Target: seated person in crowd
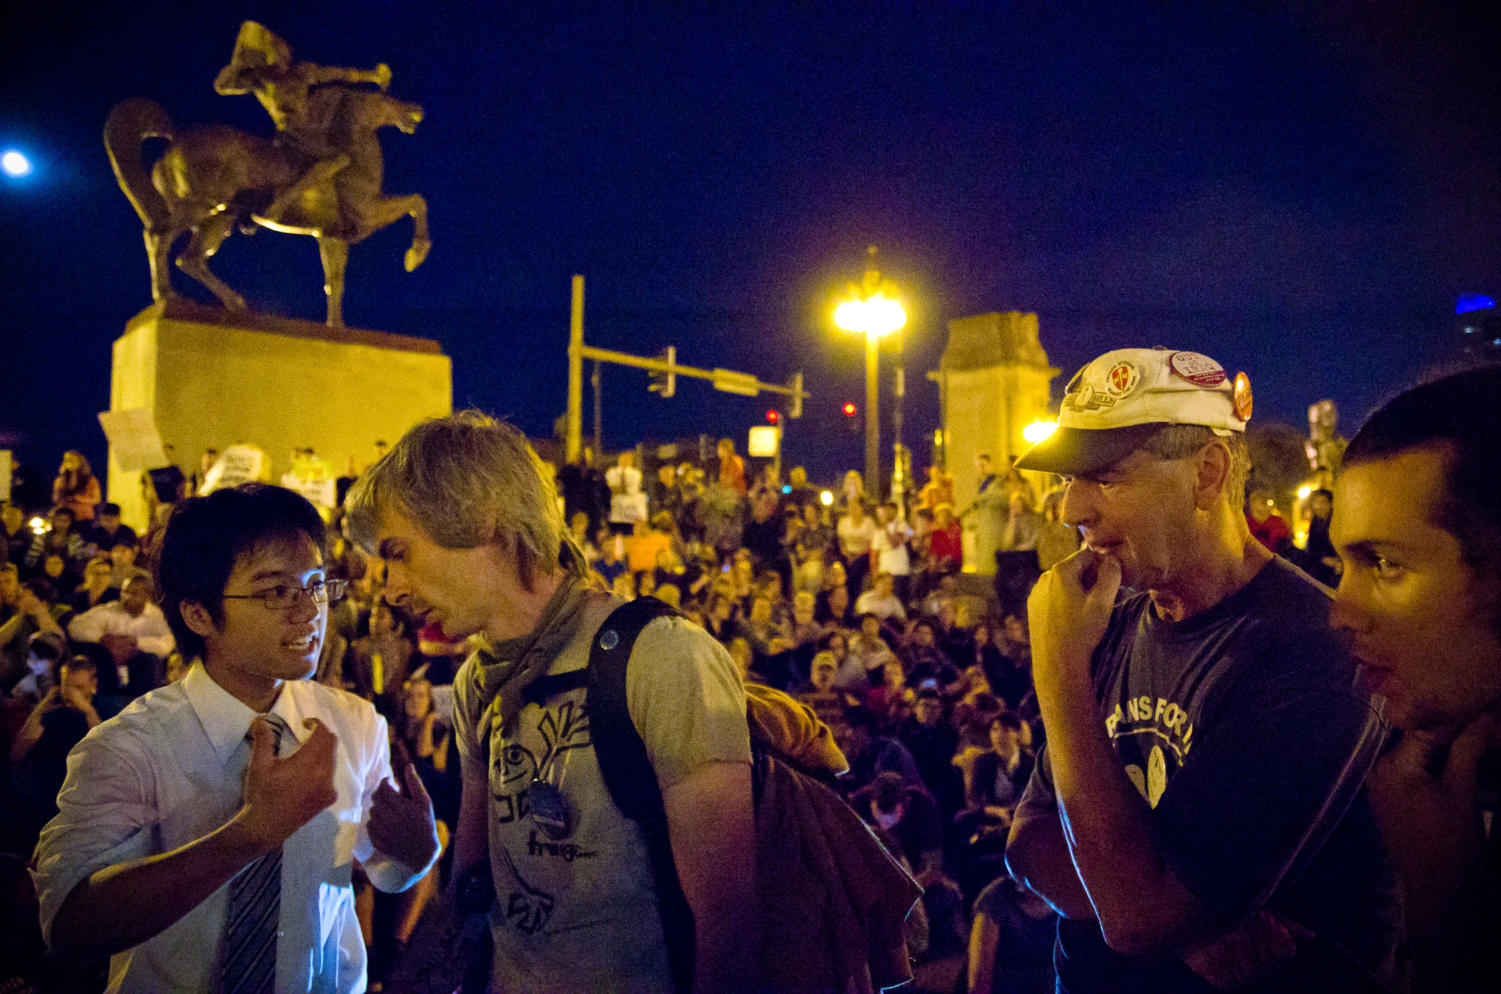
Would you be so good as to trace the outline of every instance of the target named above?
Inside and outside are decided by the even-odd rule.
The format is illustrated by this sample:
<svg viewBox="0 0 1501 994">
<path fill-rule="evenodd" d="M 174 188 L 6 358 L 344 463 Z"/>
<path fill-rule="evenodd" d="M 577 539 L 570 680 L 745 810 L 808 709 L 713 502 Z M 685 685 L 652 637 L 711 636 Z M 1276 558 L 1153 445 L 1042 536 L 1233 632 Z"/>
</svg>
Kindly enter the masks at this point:
<svg viewBox="0 0 1501 994">
<path fill-rule="evenodd" d="M 38 702 L 14 738 L 9 755 L 11 765 L 5 775 L 8 798 L 4 832 L 0 834 L 11 847 L 8 851 L 27 852 L 32 848 L 43 825 L 57 813 L 57 796 L 65 779 L 68 753 L 102 720 L 95 702 L 98 684 L 96 663 L 81 654 L 59 666 L 56 684 Z"/>
<path fill-rule="evenodd" d="M 96 643 L 102 646 L 125 677 L 125 691 L 130 696 L 138 696 L 163 682 L 164 660 L 176 644 L 162 610 L 152 602 L 153 582 L 149 574 L 138 572 L 123 583 L 119 600 L 101 604 L 75 617 L 69 625 L 69 635 L 76 643 Z"/>
<path fill-rule="evenodd" d="M 61 665 L 67 650 L 66 640 L 61 634 L 51 631 L 38 631 L 29 638 L 25 676 L 8 690 L 12 697 L 34 703 L 44 698 L 57 684 L 57 669 Z"/>
<path fill-rule="evenodd" d="M 900 623 L 904 624 L 907 620 L 907 614 L 901 599 L 895 594 L 895 576 L 886 572 L 877 572 L 874 576 L 872 588 L 862 593 L 856 600 L 854 608 L 856 615 L 875 614 L 883 621 Z"/>
<path fill-rule="evenodd" d="M 113 502 L 104 502 L 97 505 L 95 519 L 82 528 L 82 536 L 85 544 L 92 547 L 94 551 L 107 551 L 120 539 L 137 541 L 137 535 L 131 527 L 122 523 L 120 506 Z"/>
<path fill-rule="evenodd" d="M 122 588 L 126 580 L 142 570 L 137 564 L 140 548 L 136 538 L 121 536 L 108 549 L 112 564 L 111 586 L 117 589 Z"/>
</svg>

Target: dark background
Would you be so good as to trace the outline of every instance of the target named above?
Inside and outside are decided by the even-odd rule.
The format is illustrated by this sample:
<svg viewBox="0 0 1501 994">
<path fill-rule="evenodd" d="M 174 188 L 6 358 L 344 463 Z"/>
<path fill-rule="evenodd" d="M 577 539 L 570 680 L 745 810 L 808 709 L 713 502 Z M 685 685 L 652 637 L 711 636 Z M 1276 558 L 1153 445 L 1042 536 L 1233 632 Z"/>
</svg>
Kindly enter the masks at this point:
<svg viewBox="0 0 1501 994">
<path fill-rule="evenodd" d="M 454 361 L 454 401 L 514 418 L 531 436 L 548 436 L 564 407 L 569 276 L 586 274 L 588 342 L 648 356 L 673 343 L 682 363 L 738 369 L 775 382 L 802 368 L 814 397 L 786 435 L 786 456 L 826 480 L 864 458 L 838 407 L 864 398 L 861 342 L 831 327 L 831 309 L 861 272 L 867 243 L 906 303 L 907 440 L 920 472 L 939 415 L 934 370 L 952 318 L 995 310 L 1037 311 L 1045 348 L 1064 376 L 1109 347 L 1158 344 L 1203 351 L 1252 376 L 1258 415 L 1303 427 L 1307 404 L 1327 396 L 1339 403 L 1346 435 L 1382 396 L 1457 350 L 1455 295 L 1501 291 L 1501 108 L 1493 22 L 1474 4 L 979 4 L 203 4 L 145 2 L 100 10 L 66 2 L 11 8 L 0 47 L 0 145 L 26 150 L 38 167 L 26 181 L 0 181 L 0 347 L 4 354 L 0 442 L 50 476 L 64 448 L 82 448 L 102 473 L 106 445 L 94 414 L 108 406 L 110 343 L 151 299 L 138 219 L 113 180 L 99 135 L 110 106 L 131 95 L 157 99 L 180 125 L 226 122 L 269 136 L 271 123 L 252 96 L 220 97 L 211 87 L 246 16 L 281 34 L 301 60 L 365 68 L 390 63 L 393 95 L 423 103 L 428 116 L 413 137 L 386 130 L 387 191 L 428 197 L 435 249 L 416 274 L 400 269 L 411 227 L 402 222 L 351 251 L 345 311 L 349 324 L 437 338 Z M 735 397 L 687 380 L 670 401 L 648 393 L 644 371 L 605 367 L 605 445 L 710 433 L 743 439 L 776 399 Z M 321 319 L 321 276 L 314 240 L 263 232 L 226 243 L 214 269 L 264 311 Z M 890 347 L 882 356 L 883 414 L 890 415 Z"/>
</svg>

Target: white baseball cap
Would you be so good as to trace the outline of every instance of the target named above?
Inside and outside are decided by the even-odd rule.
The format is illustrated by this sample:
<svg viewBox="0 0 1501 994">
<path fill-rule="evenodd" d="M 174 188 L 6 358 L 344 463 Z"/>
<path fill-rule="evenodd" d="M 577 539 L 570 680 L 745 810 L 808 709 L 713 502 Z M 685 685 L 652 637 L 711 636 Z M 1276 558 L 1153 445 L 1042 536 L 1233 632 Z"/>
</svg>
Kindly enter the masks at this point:
<svg viewBox="0 0 1501 994">
<path fill-rule="evenodd" d="M 1233 380 L 1218 362 L 1198 352 L 1135 348 L 1110 351 L 1084 366 L 1069 383 L 1061 405 L 1058 429 L 1017 459 L 1017 468 L 1074 475 L 1096 471 L 1124 457 L 1164 425 L 1202 425 L 1225 437 L 1243 431 L 1251 413 L 1252 401 L 1249 379 L 1241 372 Z"/>
</svg>

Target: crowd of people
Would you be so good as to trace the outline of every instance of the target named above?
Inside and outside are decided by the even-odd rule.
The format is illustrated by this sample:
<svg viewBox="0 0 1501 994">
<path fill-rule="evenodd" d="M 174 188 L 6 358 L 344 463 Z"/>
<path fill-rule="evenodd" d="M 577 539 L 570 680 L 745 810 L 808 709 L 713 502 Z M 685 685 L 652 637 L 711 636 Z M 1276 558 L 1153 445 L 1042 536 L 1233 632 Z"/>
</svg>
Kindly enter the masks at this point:
<svg viewBox="0 0 1501 994">
<path fill-rule="evenodd" d="M 1327 595 L 1307 579 L 1337 586 L 1353 557 L 1386 553 L 1340 549 L 1335 492 L 1314 491 L 1311 521 L 1299 545 L 1266 491 L 1245 488 L 1247 467 L 1235 444 L 1245 418 L 1227 384 L 1170 356 L 1124 349 L 1085 369 L 1106 388 L 1125 363 L 1179 426 L 1194 433 L 1149 438 L 1116 421 L 1078 424 L 1022 461 L 1061 486 L 1041 494 L 1015 466 L 1000 475 L 981 462 L 981 494 L 999 495 L 1005 524 L 992 587 L 962 582 L 963 546 L 951 477 L 937 466 L 909 503 L 872 499 L 852 470 L 830 500 L 795 466 L 783 485 L 770 466 L 753 467 L 724 439 L 712 461 L 641 464 L 630 449 L 604 467 L 588 458 L 556 468 L 565 556 L 596 589 L 661 599 L 721 645 L 743 680 L 791 693 L 829 728 L 850 769 L 836 787 L 924 889 L 905 934 L 924 990 L 1053 990 L 1056 941 L 1079 990 L 1118 970 L 1186 991 L 1190 974 L 1230 989 L 1263 966 L 1226 966 L 1224 936 L 1198 926 L 1277 899 L 1278 913 L 1226 933 L 1277 963 L 1311 920 L 1347 962 L 1311 976 L 1360 978 L 1382 987 L 1394 972 L 1396 884 L 1369 865 L 1313 860 L 1322 894 L 1283 893 L 1321 803 L 1366 813 L 1362 781 L 1385 729 L 1349 691 L 1344 656 L 1326 632 Z M 148 691 L 182 680 L 196 660 L 155 601 L 156 533 L 137 537 L 100 493 L 82 454 L 66 454 L 47 509 L 3 507 L 7 556 L 0 568 L 0 691 L 4 691 L 3 850 L 7 888 L 19 901 L 28 894 L 24 869 L 45 823 L 56 815 L 69 753 L 88 732 Z M 374 990 L 396 965 L 451 861 L 449 836 L 462 817 L 465 688 L 454 681 L 475 643 L 417 601 L 383 538 L 373 553 L 333 510 L 321 557 L 330 589 L 327 636 L 318 648 L 314 680 L 365 698 L 386 721 L 393 755 L 411 760 L 431 800 L 444 861 L 407 891 L 387 895 L 356 874 L 358 918 Z M 1201 534 L 1155 534 L 1148 504 L 1124 512 L 1121 496 L 1157 466 L 1197 460 L 1197 479 L 1184 478 Z M 33 903 L 0 938 L 0 959 L 20 975 L 84 989 L 101 975 L 44 959 Z M 1166 964 L 1157 945 L 1138 937 L 1130 885 L 1156 887 L 1155 927 L 1177 938 Z M 1218 740 L 1205 727 L 1233 727 L 1225 696 L 1193 675 L 1213 661 L 1238 702 L 1230 712 L 1260 709 L 1258 722 Z M 1134 724 L 1144 739 L 1121 775 L 1101 784 L 1097 757 Z M 1318 829 L 1349 848 L 1380 849 L 1370 822 L 1350 814 Z M 1253 791 L 1262 774 L 1248 763 L 1290 763 L 1283 805 Z M 1241 783 L 1273 811 L 1255 817 L 1222 796 L 1225 782 Z M 1101 727 L 1067 702 L 1093 696 L 1117 710 Z M 1403 954 L 1420 958 L 1443 938 L 1419 929 Z M 1374 773 L 1375 803 L 1393 809 L 1393 784 Z M 1330 754 L 1355 781 L 1323 782 Z M 1323 670 L 1285 648 L 1294 641 L 1329 663 Z M 1041 631 L 1037 671 L 1026 603 Z M 1091 588 L 1137 592 L 1113 605 Z M 1355 917 L 1345 899 L 1357 890 L 1369 898 Z M 1073 817 L 1071 837 L 1058 835 L 1061 811 Z M 1193 543 L 1201 552 L 1187 568 L 1178 562 Z M 1081 525 L 1091 549 L 1074 558 Z M 1109 435 L 1111 448 L 1079 448 Z"/>
<path fill-rule="evenodd" d="M 1024 608 L 1015 598 L 1002 610 L 988 591 L 961 593 L 962 545 L 951 477 L 936 466 L 910 506 L 868 500 L 859 472 L 846 473 L 836 501 L 826 505 L 799 466 L 782 486 L 769 465 L 749 471 L 726 439 L 709 465 L 663 463 L 647 487 L 631 450 L 606 469 L 575 464 L 557 472 L 566 521 L 596 583 L 622 597 L 655 595 L 720 640 L 747 679 L 788 691 L 807 703 L 832 731 L 852 766 L 840 787 L 928 889 L 926 925 L 913 950 L 933 961 L 963 956 L 971 908 L 983 886 L 1002 875 L 1005 829 L 1042 734 L 1031 689 Z M 89 475 L 86 458 L 68 453 L 44 527 L 34 529 L 24 508 L 7 505 L 4 518 L 12 559 L 0 577 L 9 732 L 7 852 L 23 861 L 56 808 L 67 755 L 89 727 L 188 669 L 152 593 L 148 534 L 140 538 L 121 521 L 118 505 L 97 501 L 80 514 L 76 478 Z M 421 626 L 383 597 L 383 566 L 340 534 L 336 516 L 327 553 L 330 576 L 348 581 L 347 594 L 333 605 L 316 679 L 372 700 L 426 781 L 446 840 L 458 806 L 458 765 L 452 739 L 453 678 L 469 649 L 434 625 Z M 435 877 L 396 899 L 376 894 L 365 922 L 377 980 L 398 957 L 438 882 Z M 1004 483 L 1020 508 L 1036 506 L 1029 485 L 1014 472 Z M 1032 578 L 1044 566 L 1030 551 Z M 1021 896 L 1008 888 L 1008 909 Z"/>
</svg>

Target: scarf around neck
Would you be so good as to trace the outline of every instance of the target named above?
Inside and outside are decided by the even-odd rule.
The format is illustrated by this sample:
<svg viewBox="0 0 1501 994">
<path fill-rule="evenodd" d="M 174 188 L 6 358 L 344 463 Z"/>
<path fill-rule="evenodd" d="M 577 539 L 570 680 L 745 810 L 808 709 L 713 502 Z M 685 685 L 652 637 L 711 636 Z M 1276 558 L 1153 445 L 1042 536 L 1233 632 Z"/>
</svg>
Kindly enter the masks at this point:
<svg viewBox="0 0 1501 994">
<path fill-rule="evenodd" d="M 545 606 L 536 627 L 529 634 L 500 642 L 480 641 L 469 678 L 483 708 L 487 708 L 507 734 L 522 705 L 522 695 L 527 686 L 544 674 L 559 653 L 577 633 L 576 623 L 588 600 L 590 589 L 587 583 L 565 573 L 558 587 Z"/>
</svg>

